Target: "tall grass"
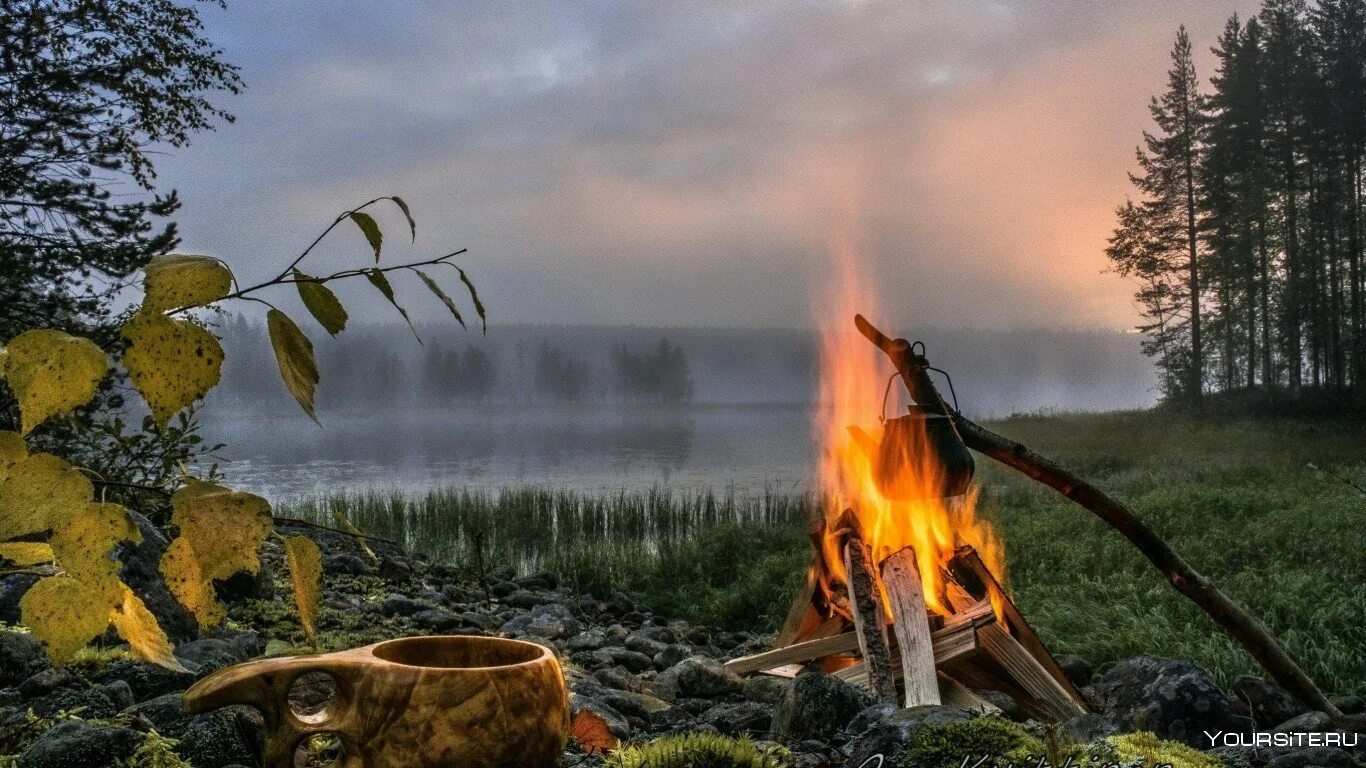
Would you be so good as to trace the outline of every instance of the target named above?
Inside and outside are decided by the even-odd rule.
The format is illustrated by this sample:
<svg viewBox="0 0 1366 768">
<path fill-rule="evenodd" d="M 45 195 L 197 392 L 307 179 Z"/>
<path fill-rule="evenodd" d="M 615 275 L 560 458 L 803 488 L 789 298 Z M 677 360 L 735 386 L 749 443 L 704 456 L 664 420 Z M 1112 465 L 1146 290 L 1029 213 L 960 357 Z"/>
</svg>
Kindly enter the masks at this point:
<svg viewBox="0 0 1366 768">
<path fill-rule="evenodd" d="M 1366 491 L 1366 456 L 1366 428 L 1302 422 L 1212 423 L 1146 413 L 1018 417 L 991 426 L 1076 470 L 1136 509 L 1201 571 L 1262 618 L 1323 688 L 1340 693 L 1366 693 Z M 349 491 L 297 504 L 288 513 L 328 523 L 337 508 L 363 529 L 453 562 L 470 563 L 476 534 L 483 536 L 485 561 L 511 563 L 526 571 L 545 567 L 582 591 L 632 593 L 660 612 L 733 628 L 772 629 L 779 623 L 810 556 L 805 523 L 817 502 L 805 495 L 676 494 L 661 490 L 593 495 L 534 488 L 490 492 L 444 489 L 416 496 L 377 491 Z M 979 458 L 983 515 L 998 526 L 1005 540 L 1010 586 L 1022 610 L 1055 651 L 1077 654 L 1100 666 L 1142 652 L 1190 659 L 1213 671 L 1222 682 L 1257 669 L 1256 664 L 1162 578 L 1122 536 L 1059 495 Z"/>
</svg>

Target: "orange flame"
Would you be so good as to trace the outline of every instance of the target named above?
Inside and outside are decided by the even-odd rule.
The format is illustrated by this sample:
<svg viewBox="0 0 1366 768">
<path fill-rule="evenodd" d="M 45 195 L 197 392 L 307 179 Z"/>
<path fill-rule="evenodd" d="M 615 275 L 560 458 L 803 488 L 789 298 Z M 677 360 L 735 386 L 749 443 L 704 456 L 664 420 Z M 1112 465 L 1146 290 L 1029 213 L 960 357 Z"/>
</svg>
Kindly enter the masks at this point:
<svg viewBox="0 0 1366 768">
<path fill-rule="evenodd" d="M 857 311 L 877 318 L 871 290 L 860 287 L 854 248 L 842 241 L 837 250 L 840 263 L 840 292 L 832 305 L 822 307 L 821 352 L 819 397 L 814 422 L 820 452 L 818 466 L 820 486 L 828 501 L 826 516 L 814 537 L 820 556 L 819 590 L 829 607 L 834 596 L 845 594 L 846 575 L 843 557 L 844 529 L 852 522 L 878 562 L 906 547 L 914 548 L 928 609 L 943 616 L 951 613 L 944 597 L 944 581 L 941 570 L 959 545 L 972 545 L 995 576 L 1003 576 L 1003 547 L 990 525 L 975 518 L 978 489 L 974 484 L 963 497 L 938 498 L 945 471 L 929 445 L 922 421 L 916 421 L 907 432 L 893 499 L 885 497 L 875 477 L 879 435 L 874 426 L 883 406 L 883 392 L 893 370 L 885 355 L 855 330 L 852 320 Z M 892 383 L 894 394 L 904 389 L 899 379 Z M 853 519 L 843 516 L 850 509 Z"/>
</svg>

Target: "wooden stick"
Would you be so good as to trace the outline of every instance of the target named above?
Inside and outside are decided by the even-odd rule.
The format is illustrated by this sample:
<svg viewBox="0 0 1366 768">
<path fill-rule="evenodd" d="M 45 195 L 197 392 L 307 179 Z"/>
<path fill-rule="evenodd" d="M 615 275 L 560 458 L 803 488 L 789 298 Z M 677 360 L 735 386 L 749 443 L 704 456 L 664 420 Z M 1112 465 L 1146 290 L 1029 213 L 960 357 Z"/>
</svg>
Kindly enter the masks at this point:
<svg viewBox="0 0 1366 768">
<path fill-rule="evenodd" d="M 941 701 L 944 705 L 965 709 L 986 715 L 997 714 L 1001 711 L 998 707 L 975 693 L 969 688 L 948 675 L 941 671 L 936 673 Z"/>
<path fill-rule="evenodd" d="M 774 647 L 779 648 L 790 645 L 803 636 L 803 629 L 809 630 L 819 618 L 812 603 L 814 597 L 817 577 L 819 570 L 818 556 L 815 556 L 807 571 L 804 583 L 795 596 L 784 622 L 775 638 Z"/>
<path fill-rule="evenodd" d="M 891 339 L 859 316 L 854 321 L 861 333 L 887 354 L 905 381 L 916 383 L 915 402 L 929 404 L 950 414 L 963 441 L 970 448 L 996 460 L 1053 489 L 1118 530 L 1160 571 L 1172 586 L 1196 604 L 1230 636 L 1249 652 L 1275 681 L 1315 709 L 1341 720 L 1342 714 L 1290 656 L 1261 621 L 1195 569 L 1130 508 L 1058 464 L 1013 441 L 984 428 L 949 408 L 926 375 L 927 360 L 912 352 L 912 345 L 904 339 Z"/>
<path fill-rule="evenodd" d="M 1001 625 L 995 624 L 979 629 L 978 637 L 983 651 L 993 659 L 1023 688 L 1035 699 L 1048 714 L 1051 721 L 1060 722 L 1076 715 L 1085 713 L 1086 709 L 1073 695 L 1052 677 L 1032 654 Z"/>
<path fill-rule="evenodd" d="M 869 672 L 870 687 L 877 701 L 885 703 L 896 703 L 896 693 L 881 595 L 873 564 L 871 549 L 856 535 L 850 537 L 845 546 L 844 557 L 849 591 L 859 649 Z"/>
<path fill-rule="evenodd" d="M 939 686 L 937 681 L 928 615 L 914 549 L 906 547 L 886 558 L 881 565 L 881 576 L 891 607 L 894 631 L 898 642 L 904 687 L 904 707 L 940 704 Z"/>
</svg>

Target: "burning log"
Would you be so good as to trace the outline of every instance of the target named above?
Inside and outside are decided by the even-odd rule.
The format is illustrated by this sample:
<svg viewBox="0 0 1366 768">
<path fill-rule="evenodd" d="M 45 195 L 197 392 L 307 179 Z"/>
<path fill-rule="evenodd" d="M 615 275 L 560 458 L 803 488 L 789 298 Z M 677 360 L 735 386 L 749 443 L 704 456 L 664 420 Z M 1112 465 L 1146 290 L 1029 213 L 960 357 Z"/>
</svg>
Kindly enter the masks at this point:
<svg viewBox="0 0 1366 768">
<path fill-rule="evenodd" d="M 1261 664 L 1269 676 L 1307 704 L 1340 720 L 1342 714 L 1282 647 L 1268 629 L 1247 608 L 1220 590 L 1180 555 L 1134 511 L 1075 474 L 1026 447 L 986 429 L 948 407 L 927 375 L 928 364 L 922 355 L 916 355 L 909 341 L 889 338 L 860 315 L 854 318 L 858 330 L 887 355 L 912 391 L 914 399 L 950 416 L 965 445 L 1059 492 L 1063 496 L 1096 515 L 1124 535 L 1163 574 L 1170 584 L 1202 609 Z"/>
<path fill-rule="evenodd" d="M 894 680 L 886 626 L 877 575 L 874 569 L 872 551 L 858 535 L 851 535 L 845 545 L 844 556 L 850 601 L 860 653 L 867 667 L 870 686 L 878 702 L 894 703 L 898 697 Z"/>
<path fill-rule="evenodd" d="M 929 619 L 914 550 L 908 547 L 895 553 L 883 561 L 881 568 L 882 581 L 891 607 L 894 631 L 898 642 L 903 676 L 905 707 L 940 703 L 940 696 L 931 641 Z"/>
</svg>

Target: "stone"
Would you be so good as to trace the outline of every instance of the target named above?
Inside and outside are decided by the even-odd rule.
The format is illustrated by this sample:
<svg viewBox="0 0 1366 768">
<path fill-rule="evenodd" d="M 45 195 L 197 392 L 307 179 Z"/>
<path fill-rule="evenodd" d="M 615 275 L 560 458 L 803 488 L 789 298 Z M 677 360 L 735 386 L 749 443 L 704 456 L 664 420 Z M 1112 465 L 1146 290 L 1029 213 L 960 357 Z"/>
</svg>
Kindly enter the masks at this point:
<svg viewBox="0 0 1366 768">
<path fill-rule="evenodd" d="M 688 629 L 684 637 L 687 642 L 696 646 L 705 646 L 711 644 L 711 637 L 710 633 L 706 628 L 700 627 L 693 627 Z"/>
<path fill-rule="evenodd" d="M 169 540 L 149 519 L 134 511 L 128 510 L 128 515 L 138 528 L 141 535 L 141 542 L 124 541 L 114 548 L 112 558 L 122 563 L 120 573 L 121 578 L 141 599 L 171 641 L 177 643 L 192 640 L 200 636 L 198 624 L 193 615 L 169 591 L 160 572 L 161 559 L 169 545 Z"/>
<path fill-rule="evenodd" d="M 773 720 L 773 732 L 780 737 L 827 738 L 842 730 L 862 711 L 874 703 L 869 693 L 834 676 L 820 673 L 807 673 L 798 676 L 776 705 Z"/>
<path fill-rule="evenodd" d="M 433 608 L 421 611 L 412 616 L 412 623 L 419 629 L 425 632 L 436 634 L 446 633 L 462 625 L 462 619 L 452 612 L 442 608 Z"/>
<path fill-rule="evenodd" d="M 116 760 L 127 759 L 143 743 L 144 735 L 129 728 L 101 726 L 81 720 L 66 720 L 55 725 L 30 743 L 18 757 L 17 768 L 105 768 L 114 764 Z"/>
<path fill-rule="evenodd" d="M 323 569 L 325 573 L 343 575 L 358 576 L 374 574 L 375 567 L 367 560 L 354 554 L 346 553 L 325 555 L 323 562 Z"/>
<path fill-rule="evenodd" d="M 1255 728 L 1263 730 L 1269 729 L 1295 717 L 1309 711 L 1309 707 L 1282 687 L 1257 676 L 1245 675 L 1234 680 L 1231 687 L 1233 694 L 1248 705 Z"/>
<path fill-rule="evenodd" d="M 765 675 L 754 675 L 743 680 L 741 693 L 748 699 L 773 704 L 781 698 L 792 684 L 791 680 Z"/>
<path fill-rule="evenodd" d="M 1242 732 L 1249 723 L 1238 716 L 1235 702 L 1218 686 L 1207 672 L 1190 662 L 1140 656 L 1123 661 L 1111 668 L 1094 687 L 1095 694 L 1105 708 L 1107 718 L 1122 731 L 1150 730 L 1163 738 L 1180 741 L 1196 748 L 1209 747 L 1204 731 Z"/>
<path fill-rule="evenodd" d="M 264 724 L 259 713 L 250 707 L 232 706 L 201 714 L 187 715 L 182 712 L 180 692 L 167 694 L 138 704 L 130 710 L 153 724 L 159 733 L 179 741 L 172 749 L 179 756 L 197 768 L 228 768 L 233 765 L 253 765 L 257 763 L 264 743 Z"/>
<path fill-rule="evenodd" d="M 739 691 L 743 683 L 736 674 L 728 670 L 717 660 L 706 656 L 696 655 L 687 658 L 659 674 L 655 681 L 657 686 L 666 699 L 683 697 L 714 698 Z"/>
<path fill-rule="evenodd" d="M 749 701 L 716 705 L 698 717 L 702 723 L 712 726 L 720 733 L 731 736 L 749 736 L 767 733 L 770 729 L 772 718 L 772 708 L 760 703 Z"/>
<path fill-rule="evenodd" d="M 896 710 L 871 726 L 851 744 L 847 766 L 857 768 L 878 764 L 875 758 L 881 754 L 883 768 L 910 768 L 904 757 L 916 733 L 927 724 L 942 724 L 965 721 L 973 717 L 972 713 L 961 709 L 932 705 Z"/>
<path fill-rule="evenodd" d="M 1325 713 L 1316 711 L 1308 711 L 1285 721 L 1270 730 L 1275 733 L 1324 732 L 1334 730 L 1333 719 Z"/>
<path fill-rule="evenodd" d="M 1366 700 L 1359 696 L 1350 695 L 1332 697 L 1330 701 L 1338 710 L 1347 715 L 1354 715 L 1366 713 Z"/>
<path fill-rule="evenodd" d="M 525 589 L 539 591 L 554 591 L 559 585 L 558 579 L 555 575 L 548 572 L 539 572 L 528 576 L 520 577 L 512 579 L 514 584 Z"/>
<path fill-rule="evenodd" d="M 605 687 L 616 690 L 636 690 L 640 688 L 639 680 L 633 676 L 626 670 L 619 666 L 613 666 L 600 669 L 593 673 L 594 678 Z"/>
<path fill-rule="evenodd" d="M 644 636 L 639 632 L 628 636 L 624 642 L 625 649 L 643 654 L 652 658 L 664 651 L 668 647 L 665 643 L 654 640 Z"/>
<path fill-rule="evenodd" d="M 268 600 L 275 596 L 275 588 L 273 571 L 268 561 L 262 560 L 260 568 L 254 574 L 247 571 L 240 571 L 225 579 L 215 580 L 214 585 L 215 593 L 221 601 L 229 603 L 250 600 Z"/>
<path fill-rule="evenodd" d="M 565 649 L 571 653 L 595 650 L 603 647 L 606 642 L 606 636 L 603 630 L 598 628 L 592 628 L 566 639 L 564 643 Z"/>
<path fill-rule="evenodd" d="M 28 632 L 8 631 L 0 631 L 0 687 L 14 686 L 50 665 L 41 642 Z"/>
<path fill-rule="evenodd" d="M 846 735 L 853 737 L 859 736 L 878 724 L 893 713 L 899 708 L 893 703 L 880 703 L 869 707 L 860 712 L 845 728 Z"/>
<path fill-rule="evenodd" d="M 175 646 L 174 655 L 183 663 L 197 674 L 203 676 L 219 669 L 246 661 L 248 657 L 247 649 L 230 639 L 220 638 L 204 638 Z"/>
<path fill-rule="evenodd" d="M 523 589 L 517 589 L 501 599 L 504 603 L 513 607 L 525 609 L 530 609 L 550 602 L 552 598 L 547 597 L 542 594 Z"/>
<path fill-rule="evenodd" d="M 400 558 L 382 557 L 378 569 L 379 576 L 387 581 L 400 583 L 408 581 L 412 577 L 414 569 L 410 563 Z"/>
<path fill-rule="evenodd" d="M 1291 748 L 1280 752 L 1266 763 L 1266 768 L 1358 768 L 1358 764 L 1349 753 L 1339 748 L 1322 746 L 1314 747 Z"/>
<path fill-rule="evenodd" d="M 394 593 L 387 596 L 378 606 L 378 612 L 387 617 L 410 617 L 427 610 L 435 608 L 432 604 L 414 599 L 400 594 Z"/>
<path fill-rule="evenodd" d="M 47 695 L 59 689 L 79 687 L 82 683 L 79 678 L 67 668 L 59 667 L 53 667 L 39 671 L 19 683 L 18 692 L 25 700 Z"/>
<path fill-rule="evenodd" d="M 0 623 L 18 626 L 22 624 L 19 605 L 19 601 L 30 587 L 40 579 L 39 575 L 26 573 L 4 575 L 0 580 Z"/>
<path fill-rule="evenodd" d="M 1021 721 L 1027 719 L 1022 710 L 1017 700 L 1009 694 L 993 689 L 972 689 L 973 693 L 994 706 L 1000 710 L 1002 716 L 1012 720 Z"/>
<path fill-rule="evenodd" d="M 1083 659 L 1074 655 L 1063 654 L 1054 656 L 1065 677 L 1077 688 L 1083 687 L 1090 683 L 1093 672 L 1091 665 Z"/>
<path fill-rule="evenodd" d="M 601 700 L 585 695 L 577 694 L 571 697 L 570 705 L 571 721 L 579 712 L 587 710 L 602 717 L 613 736 L 622 741 L 629 739 L 632 731 L 630 725 L 622 714 Z"/>
<path fill-rule="evenodd" d="M 1119 733 L 1119 729 L 1101 715 L 1088 712 L 1073 717 L 1059 724 L 1060 731 L 1070 737 L 1079 744 L 1084 744 L 1104 738 Z"/>
<path fill-rule="evenodd" d="M 665 646 L 659 653 L 655 654 L 653 661 L 657 669 L 664 670 L 675 665 L 684 659 L 692 655 L 693 651 L 687 646 L 680 644 L 671 644 Z"/>
</svg>

